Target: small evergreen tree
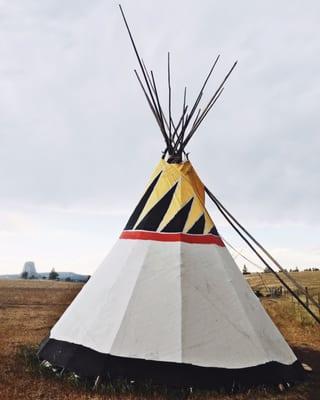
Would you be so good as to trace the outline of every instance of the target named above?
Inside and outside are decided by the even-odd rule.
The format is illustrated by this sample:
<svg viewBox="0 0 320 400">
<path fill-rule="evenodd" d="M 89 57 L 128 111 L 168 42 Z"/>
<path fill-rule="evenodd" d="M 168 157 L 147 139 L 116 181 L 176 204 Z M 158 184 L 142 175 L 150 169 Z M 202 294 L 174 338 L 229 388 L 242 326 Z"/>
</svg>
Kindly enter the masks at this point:
<svg viewBox="0 0 320 400">
<path fill-rule="evenodd" d="M 242 273 L 245 275 L 250 273 L 247 268 L 245 264 L 244 264 L 243 268 Z"/>
<path fill-rule="evenodd" d="M 21 275 L 21 279 L 28 279 L 28 272 L 27 271 L 23 271 Z"/>
<path fill-rule="evenodd" d="M 51 280 L 57 280 L 59 276 L 59 275 L 55 270 L 53 267 L 51 271 L 50 271 L 48 279 Z"/>
</svg>

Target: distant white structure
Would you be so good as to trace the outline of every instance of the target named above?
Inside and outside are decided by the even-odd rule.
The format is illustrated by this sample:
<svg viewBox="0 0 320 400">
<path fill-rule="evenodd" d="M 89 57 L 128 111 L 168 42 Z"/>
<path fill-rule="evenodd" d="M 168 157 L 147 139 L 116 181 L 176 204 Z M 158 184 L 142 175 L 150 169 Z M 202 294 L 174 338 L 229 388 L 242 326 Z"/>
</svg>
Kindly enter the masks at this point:
<svg viewBox="0 0 320 400">
<path fill-rule="evenodd" d="M 38 274 L 35 267 L 35 263 L 32 261 L 28 261 L 24 263 L 22 274 L 26 273 L 28 274 L 27 277 L 30 278 L 32 277 L 37 278 L 38 276 Z"/>
</svg>

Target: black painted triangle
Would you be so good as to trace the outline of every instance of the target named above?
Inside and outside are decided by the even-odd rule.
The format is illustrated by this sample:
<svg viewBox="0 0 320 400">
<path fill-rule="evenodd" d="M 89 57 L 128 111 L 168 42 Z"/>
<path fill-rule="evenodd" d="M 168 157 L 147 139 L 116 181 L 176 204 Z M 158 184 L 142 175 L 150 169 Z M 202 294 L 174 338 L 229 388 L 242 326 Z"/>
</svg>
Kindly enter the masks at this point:
<svg viewBox="0 0 320 400">
<path fill-rule="evenodd" d="M 203 234 L 204 232 L 205 222 L 205 218 L 203 213 L 199 218 L 194 224 L 188 231 L 187 233 L 192 234 Z"/>
<path fill-rule="evenodd" d="M 125 230 L 132 230 L 145 206 L 153 190 L 157 183 L 162 172 L 162 170 L 151 183 L 145 192 L 128 221 L 124 229 Z"/>
<path fill-rule="evenodd" d="M 213 225 L 212 229 L 209 231 L 209 234 L 211 234 L 219 236 L 219 234 L 215 226 Z"/>
<path fill-rule="evenodd" d="M 186 222 L 192 205 L 193 199 L 194 198 L 191 198 L 188 203 L 185 204 L 175 215 L 162 230 L 162 232 L 183 232 L 184 227 Z"/>
<path fill-rule="evenodd" d="M 155 205 L 145 216 L 139 224 L 134 228 L 137 230 L 156 231 L 160 224 L 164 216 L 167 211 L 172 199 L 178 183 L 178 181 Z"/>
</svg>

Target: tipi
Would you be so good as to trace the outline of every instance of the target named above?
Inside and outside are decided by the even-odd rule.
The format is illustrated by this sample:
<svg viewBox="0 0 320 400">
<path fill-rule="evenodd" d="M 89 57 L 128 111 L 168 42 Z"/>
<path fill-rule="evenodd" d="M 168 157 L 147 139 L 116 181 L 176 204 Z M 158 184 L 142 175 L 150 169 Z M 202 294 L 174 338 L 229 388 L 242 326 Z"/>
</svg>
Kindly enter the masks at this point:
<svg viewBox="0 0 320 400">
<path fill-rule="evenodd" d="M 165 139 L 167 149 L 153 173 L 145 191 L 112 250 L 53 328 L 49 337 L 42 343 L 39 353 L 40 359 L 83 376 L 111 378 L 121 376 L 134 380 L 147 379 L 168 384 L 209 387 L 221 386 L 232 387 L 242 385 L 289 382 L 302 378 L 304 373 L 300 363 L 253 293 L 228 251 L 205 207 L 205 195 L 204 186 L 191 164 L 183 155 L 186 145 L 223 88 L 222 84 L 203 112 L 195 113 L 197 104 L 187 116 L 185 103 L 180 121 L 175 127 L 171 115 L 167 123 L 159 102 L 153 74 L 149 75 L 137 52 L 138 59 L 145 77 L 144 91 Z M 198 115 L 192 125 L 190 121 L 193 115 Z M 187 126 L 192 126 L 187 134 Z"/>
</svg>

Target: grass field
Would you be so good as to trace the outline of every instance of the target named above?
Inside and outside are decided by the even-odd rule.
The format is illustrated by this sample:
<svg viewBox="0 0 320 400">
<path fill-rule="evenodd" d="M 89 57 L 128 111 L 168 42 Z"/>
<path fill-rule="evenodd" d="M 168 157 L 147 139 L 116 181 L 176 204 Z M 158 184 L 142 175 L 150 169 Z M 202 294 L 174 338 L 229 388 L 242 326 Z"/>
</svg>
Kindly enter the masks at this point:
<svg viewBox="0 0 320 400">
<path fill-rule="evenodd" d="M 310 294 L 312 293 L 314 295 L 320 294 L 320 271 L 316 271 L 312 272 L 308 271 L 304 271 L 300 272 L 294 272 L 289 274 L 305 288 L 306 286 L 309 290 Z M 281 286 L 276 277 L 271 273 L 253 273 L 245 276 L 253 289 L 260 289 L 266 294 L 265 290 L 271 287 Z M 282 273 L 280 273 L 281 278 L 292 288 L 293 288 L 292 282 Z"/>
<path fill-rule="evenodd" d="M 269 314 L 301 360 L 311 365 L 314 370 L 305 383 L 296 386 L 282 393 L 278 392 L 274 389 L 255 389 L 245 393 L 229 395 L 221 393 L 210 393 L 197 391 L 190 393 L 160 390 L 151 387 L 144 393 L 138 393 L 127 388 L 117 389 L 110 387 L 106 390 L 101 390 L 96 391 L 65 378 L 60 378 L 44 372 L 40 369 L 34 355 L 36 347 L 47 334 L 52 326 L 81 288 L 82 284 L 47 281 L 0 281 L 0 400 L 33 399 L 66 399 L 70 400 L 97 399 L 179 399 L 186 398 L 195 399 L 242 400 L 247 399 L 320 400 L 320 329 L 298 305 L 286 296 L 278 299 L 264 298 L 262 301 Z M 302 284 L 320 292 L 320 272 L 305 272 L 295 274 L 295 278 Z M 254 288 L 260 285 L 261 277 L 255 274 L 246 277 Z M 263 274 L 263 285 L 278 285 L 271 274 Z"/>
</svg>

